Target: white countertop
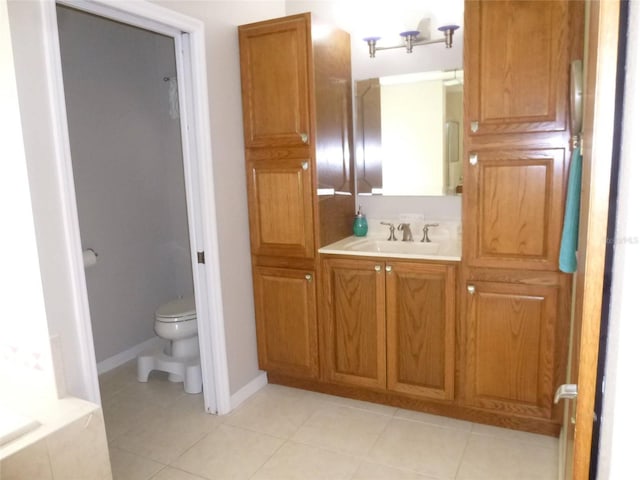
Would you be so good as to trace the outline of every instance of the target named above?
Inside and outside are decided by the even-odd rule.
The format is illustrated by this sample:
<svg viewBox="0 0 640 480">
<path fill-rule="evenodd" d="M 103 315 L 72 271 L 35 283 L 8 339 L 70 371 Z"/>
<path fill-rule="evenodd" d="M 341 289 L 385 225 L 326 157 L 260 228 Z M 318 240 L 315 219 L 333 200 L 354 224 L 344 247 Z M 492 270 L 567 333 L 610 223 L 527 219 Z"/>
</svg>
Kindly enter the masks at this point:
<svg viewBox="0 0 640 480">
<path fill-rule="evenodd" d="M 344 255 L 409 259 L 424 260 L 461 261 L 461 242 L 454 240 L 427 243 L 417 242 L 404 242 L 400 240 L 393 242 L 377 237 L 361 237 L 351 236 L 320 248 L 317 252 L 324 254 Z"/>
</svg>

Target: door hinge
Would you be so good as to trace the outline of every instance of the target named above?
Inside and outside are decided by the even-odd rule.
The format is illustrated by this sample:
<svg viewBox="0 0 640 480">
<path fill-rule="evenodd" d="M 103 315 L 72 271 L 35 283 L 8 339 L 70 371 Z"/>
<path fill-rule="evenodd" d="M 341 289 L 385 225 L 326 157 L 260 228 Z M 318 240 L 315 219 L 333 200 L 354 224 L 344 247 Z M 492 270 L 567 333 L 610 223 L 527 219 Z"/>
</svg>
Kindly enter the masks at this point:
<svg viewBox="0 0 640 480">
<path fill-rule="evenodd" d="M 205 253 L 204 251 L 200 251 L 198 252 L 197 253 L 197 262 L 200 264 L 205 264 Z"/>
</svg>

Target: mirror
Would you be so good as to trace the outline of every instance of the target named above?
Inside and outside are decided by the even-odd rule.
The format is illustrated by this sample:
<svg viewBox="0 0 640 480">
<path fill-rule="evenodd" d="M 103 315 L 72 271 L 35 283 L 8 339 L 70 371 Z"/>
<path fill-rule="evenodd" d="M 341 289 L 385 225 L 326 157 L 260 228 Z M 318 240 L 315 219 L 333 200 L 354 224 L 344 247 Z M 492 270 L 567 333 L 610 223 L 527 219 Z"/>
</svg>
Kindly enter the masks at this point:
<svg viewBox="0 0 640 480">
<path fill-rule="evenodd" d="M 460 128 L 462 124 L 462 92 L 463 76 L 461 70 L 452 70 L 396 75 L 356 81 L 354 86 L 355 106 L 355 133 L 357 181 L 357 192 L 361 195 L 418 195 L 431 196 L 460 194 L 462 190 L 462 138 Z"/>
</svg>

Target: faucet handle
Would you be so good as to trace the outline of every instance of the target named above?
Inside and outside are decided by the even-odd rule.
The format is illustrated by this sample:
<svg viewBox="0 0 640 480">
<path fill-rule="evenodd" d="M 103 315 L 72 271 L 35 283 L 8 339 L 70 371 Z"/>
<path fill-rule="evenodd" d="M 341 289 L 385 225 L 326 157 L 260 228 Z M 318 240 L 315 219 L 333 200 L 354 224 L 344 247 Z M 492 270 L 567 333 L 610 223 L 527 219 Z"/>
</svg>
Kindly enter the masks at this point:
<svg viewBox="0 0 640 480">
<path fill-rule="evenodd" d="M 391 241 L 395 241 L 397 240 L 395 236 L 395 227 L 392 223 L 386 222 L 381 221 L 380 224 L 384 225 L 389 227 L 390 231 L 390 234 L 388 239 L 386 240 Z"/>
<path fill-rule="evenodd" d="M 430 243 L 431 241 L 428 235 L 429 228 L 432 227 L 436 227 L 440 225 L 436 223 L 431 223 L 433 224 L 425 224 L 423 228 L 423 237 L 421 241 L 422 242 Z"/>
</svg>

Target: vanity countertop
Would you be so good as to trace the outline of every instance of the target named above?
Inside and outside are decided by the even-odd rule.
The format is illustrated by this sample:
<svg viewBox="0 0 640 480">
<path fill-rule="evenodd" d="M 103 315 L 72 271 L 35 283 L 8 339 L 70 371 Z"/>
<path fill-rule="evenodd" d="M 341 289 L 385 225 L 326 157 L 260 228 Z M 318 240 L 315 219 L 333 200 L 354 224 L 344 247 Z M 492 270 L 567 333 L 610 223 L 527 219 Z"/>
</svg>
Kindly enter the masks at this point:
<svg viewBox="0 0 640 480">
<path fill-rule="evenodd" d="M 383 238 L 350 236 L 319 249 L 319 253 L 324 254 L 351 255 L 360 256 L 394 258 L 424 260 L 461 261 L 461 242 L 453 240 L 448 240 L 443 242 L 395 241 L 389 241 Z"/>
</svg>

